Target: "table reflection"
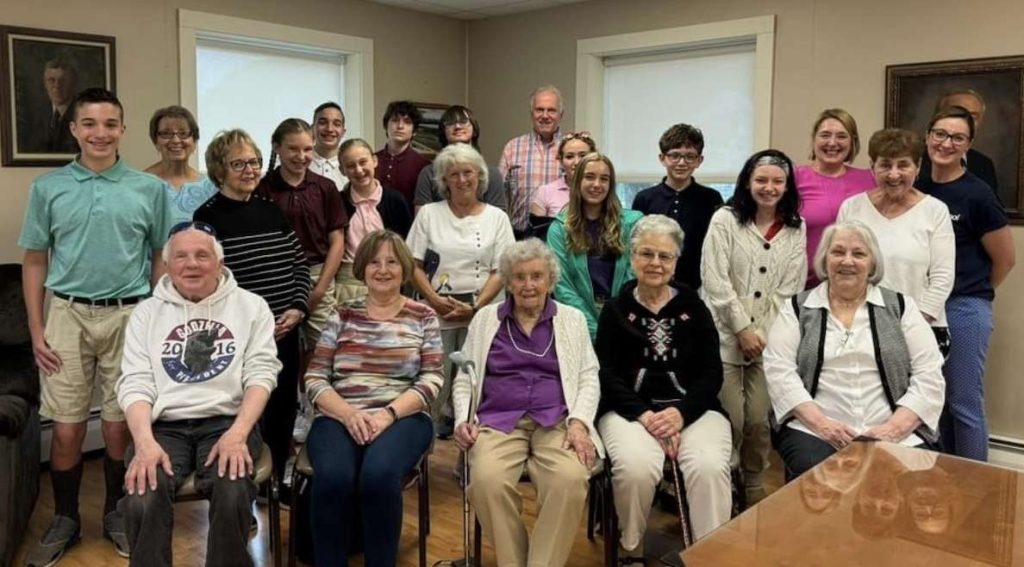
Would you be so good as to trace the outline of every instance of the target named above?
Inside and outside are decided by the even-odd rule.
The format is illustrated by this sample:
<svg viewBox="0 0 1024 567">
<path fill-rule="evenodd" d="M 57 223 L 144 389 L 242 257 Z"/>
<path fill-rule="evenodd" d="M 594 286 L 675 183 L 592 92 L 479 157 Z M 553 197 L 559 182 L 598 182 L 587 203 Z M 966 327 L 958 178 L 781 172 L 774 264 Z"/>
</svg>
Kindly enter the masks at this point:
<svg viewBox="0 0 1024 567">
<path fill-rule="evenodd" d="M 987 464 L 888 443 L 858 442 L 839 452 L 684 552 L 681 557 L 687 567 L 747 565 L 794 566 L 883 565 L 940 567 L 966 565 L 1024 566 L 1024 554 L 1013 546 L 1018 519 L 1017 472 Z"/>
</svg>

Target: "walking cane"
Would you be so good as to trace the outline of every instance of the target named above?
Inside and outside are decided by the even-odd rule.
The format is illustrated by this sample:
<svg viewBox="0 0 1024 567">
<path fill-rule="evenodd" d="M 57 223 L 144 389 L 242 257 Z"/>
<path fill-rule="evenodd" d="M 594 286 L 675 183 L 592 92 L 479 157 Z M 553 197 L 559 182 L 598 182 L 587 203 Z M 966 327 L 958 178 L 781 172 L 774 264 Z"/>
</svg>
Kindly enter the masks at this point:
<svg viewBox="0 0 1024 567">
<path fill-rule="evenodd" d="M 443 560 L 435 563 L 433 567 L 470 567 L 474 565 L 472 556 L 470 530 L 471 513 L 467 491 L 469 475 L 468 450 L 462 450 L 462 489 L 464 558 L 455 560 Z M 467 417 L 467 423 L 472 425 L 475 420 L 477 405 L 477 378 L 474 362 L 468 359 L 460 350 L 451 354 L 449 358 L 458 368 L 469 376 L 471 392 L 470 404 Z"/>
<path fill-rule="evenodd" d="M 693 543 L 693 535 L 691 526 L 688 518 L 689 514 L 688 505 L 683 490 L 684 486 L 680 479 L 682 475 L 678 463 L 673 456 L 672 468 L 673 478 L 679 517 L 683 537 L 684 549 L 690 547 Z"/>
</svg>

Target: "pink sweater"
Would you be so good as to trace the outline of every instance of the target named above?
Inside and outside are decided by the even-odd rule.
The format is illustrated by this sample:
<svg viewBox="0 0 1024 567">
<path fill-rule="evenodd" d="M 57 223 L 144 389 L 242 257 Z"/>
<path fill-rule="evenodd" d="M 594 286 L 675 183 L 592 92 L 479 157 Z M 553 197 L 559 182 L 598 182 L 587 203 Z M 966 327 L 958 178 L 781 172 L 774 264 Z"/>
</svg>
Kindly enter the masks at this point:
<svg viewBox="0 0 1024 567">
<path fill-rule="evenodd" d="M 808 288 L 814 287 L 819 283 L 813 269 L 813 258 L 825 228 L 835 222 L 841 204 L 849 197 L 871 189 L 875 186 L 875 180 L 870 170 L 847 166 L 844 174 L 838 177 L 830 177 L 819 174 L 809 165 L 803 165 L 796 168 L 795 180 L 801 200 L 801 213 L 807 228 Z"/>
</svg>

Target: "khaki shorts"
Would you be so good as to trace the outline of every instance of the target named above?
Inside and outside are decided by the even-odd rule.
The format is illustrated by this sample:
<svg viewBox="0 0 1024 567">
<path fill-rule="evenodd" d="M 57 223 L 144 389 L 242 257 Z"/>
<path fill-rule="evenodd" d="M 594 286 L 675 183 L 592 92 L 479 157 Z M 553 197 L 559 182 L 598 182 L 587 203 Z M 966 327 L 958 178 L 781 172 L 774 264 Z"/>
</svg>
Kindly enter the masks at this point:
<svg viewBox="0 0 1024 567">
<path fill-rule="evenodd" d="M 101 416 L 104 421 L 122 421 L 126 418 L 117 401 L 116 383 L 121 374 L 121 362 L 125 328 L 134 306 L 110 307 L 96 307 L 53 297 L 47 317 L 44 337 L 51 349 L 57 353 L 62 362 L 61 369 L 50 377 L 40 373 L 41 387 L 40 415 L 62 423 L 80 423 L 88 420 L 95 387 L 99 385 L 102 407 Z"/>
<path fill-rule="evenodd" d="M 310 306 L 310 310 L 304 324 L 305 343 L 310 350 L 315 346 L 329 317 L 333 312 L 336 305 L 335 290 L 335 282 L 331 281 L 323 297 L 316 306 Z M 323 264 L 318 264 L 310 267 L 310 275 L 314 288 L 319 280 L 323 269 Z"/>
<path fill-rule="evenodd" d="M 363 297 L 367 295 L 367 289 L 363 282 L 355 278 L 353 272 L 353 264 L 346 263 L 342 263 L 337 273 L 335 280 L 335 287 L 337 302 L 339 305 L 346 301 Z"/>
</svg>

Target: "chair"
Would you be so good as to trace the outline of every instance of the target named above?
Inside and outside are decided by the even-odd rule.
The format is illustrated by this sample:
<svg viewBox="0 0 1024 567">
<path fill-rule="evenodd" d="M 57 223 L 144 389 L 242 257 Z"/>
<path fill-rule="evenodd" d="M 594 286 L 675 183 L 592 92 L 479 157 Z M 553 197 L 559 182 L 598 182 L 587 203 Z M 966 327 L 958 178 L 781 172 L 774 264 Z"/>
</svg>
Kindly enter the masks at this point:
<svg viewBox="0 0 1024 567">
<path fill-rule="evenodd" d="M 418 543 L 419 567 L 426 567 L 427 561 L 426 544 L 430 529 L 429 498 L 429 457 L 432 451 L 432 445 L 405 479 L 404 487 L 407 489 L 415 483 L 418 493 Z M 297 528 L 296 513 L 300 493 L 305 490 L 314 473 L 304 444 L 294 464 L 292 480 L 291 500 L 289 514 L 289 542 L 288 567 L 295 567 L 296 563 Z"/>
<path fill-rule="evenodd" d="M 604 538 L 604 553 L 605 567 L 615 567 L 617 563 L 617 516 L 615 512 L 609 463 L 602 461 L 598 469 L 590 476 L 587 502 L 587 538 L 593 542 L 596 526 L 600 524 L 600 530 Z M 482 535 L 482 527 L 478 518 L 474 515 L 473 559 L 475 567 L 481 567 Z M 529 477 L 525 471 L 520 478 L 520 483 L 530 481 Z"/>
<path fill-rule="evenodd" d="M 281 543 L 280 512 L 277 481 L 274 471 L 270 449 L 265 443 L 254 468 L 254 482 L 258 485 L 268 484 L 268 514 L 270 523 L 269 542 L 273 558 L 273 567 L 281 567 Z M 188 476 L 176 494 L 175 502 L 185 502 L 205 499 L 197 491 L 195 485 L 195 473 Z"/>
</svg>

